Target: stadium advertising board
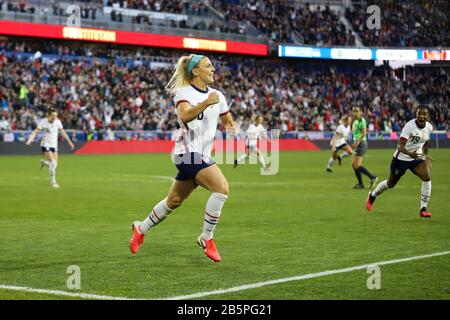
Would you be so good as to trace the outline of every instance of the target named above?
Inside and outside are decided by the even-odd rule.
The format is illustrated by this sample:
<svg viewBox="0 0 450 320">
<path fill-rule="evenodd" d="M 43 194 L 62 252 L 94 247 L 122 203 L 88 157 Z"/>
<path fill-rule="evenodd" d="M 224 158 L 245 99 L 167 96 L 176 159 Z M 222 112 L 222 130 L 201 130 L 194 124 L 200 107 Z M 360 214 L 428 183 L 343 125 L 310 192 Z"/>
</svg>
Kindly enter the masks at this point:
<svg viewBox="0 0 450 320">
<path fill-rule="evenodd" d="M 375 48 L 347 48 L 296 46 L 280 45 L 278 48 L 278 53 L 279 57 L 307 58 L 320 59 L 347 60 L 373 60 L 396 61 L 410 61 L 423 60 L 446 61 L 450 61 L 450 50 L 445 50 L 429 48 L 425 49 L 397 49 Z"/>
<path fill-rule="evenodd" d="M 60 39 L 100 42 L 137 45 L 196 50 L 214 51 L 232 53 L 264 56 L 268 56 L 268 46 L 265 44 L 257 43 L 239 42 L 226 40 L 206 39 L 170 35 L 156 34 L 89 28 L 68 27 L 57 25 L 37 24 L 4 20 L 0 22 L 0 34 L 7 35 Z"/>
</svg>

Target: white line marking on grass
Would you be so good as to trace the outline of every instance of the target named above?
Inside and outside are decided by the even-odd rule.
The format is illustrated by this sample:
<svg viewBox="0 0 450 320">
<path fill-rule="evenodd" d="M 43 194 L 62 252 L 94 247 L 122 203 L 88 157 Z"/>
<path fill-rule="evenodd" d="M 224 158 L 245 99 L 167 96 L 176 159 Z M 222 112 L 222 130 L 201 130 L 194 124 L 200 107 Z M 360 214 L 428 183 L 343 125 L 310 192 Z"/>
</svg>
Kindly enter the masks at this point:
<svg viewBox="0 0 450 320">
<path fill-rule="evenodd" d="M 212 291 L 202 292 L 179 296 L 160 298 L 157 300 L 182 300 L 198 298 L 214 295 L 218 295 L 233 292 L 237 292 L 282 283 L 312 279 L 335 274 L 352 272 L 353 271 L 366 269 L 370 266 L 377 266 L 394 264 L 446 255 L 450 254 L 450 251 L 446 251 L 430 254 L 377 262 L 346 268 L 326 271 L 278 279 L 251 284 L 244 285 Z M 74 297 L 89 299 L 112 300 L 146 300 L 146 298 L 135 298 L 112 296 L 92 294 L 82 293 L 78 293 L 56 290 L 39 289 L 35 288 L 9 285 L 0 285 L 0 289 L 28 292 Z"/>
<path fill-rule="evenodd" d="M 295 276 L 262 282 L 244 285 L 212 291 L 204 292 L 200 292 L 192 294 L 163 298 L 169 300 L 182 300 L 206 297 L 206 296 L 217 295 L 234 292 L 237 292 L 277 284 L 295 281 L 299 281 L 321 277 L 335 274 L 352 272 L 353 271 L 366 269 L 370 266 L 377 266 L 393 264 L 410 261 L 446 255 L 450 254 L 450 251 L 442 252 L 405 258 L 378 262 L 356 266 L 347 268 L 332 270 L 309 274 Z"/>
<path fill-rule="evenodd" d="M 88 299 L 111 300 L 140 300 L 126 297 L 119 297 L 103 295 L 92 294 L 82 293 L 77 293 L 58 290 L 36 289 L 36 288 L 16 286 L 6 285 L 0 285 L 0 289 L 12 290 L 16 291 L 27 292 L 37 293 L 48 294 L 63 296 L 83 298 Z"/>
</svg>

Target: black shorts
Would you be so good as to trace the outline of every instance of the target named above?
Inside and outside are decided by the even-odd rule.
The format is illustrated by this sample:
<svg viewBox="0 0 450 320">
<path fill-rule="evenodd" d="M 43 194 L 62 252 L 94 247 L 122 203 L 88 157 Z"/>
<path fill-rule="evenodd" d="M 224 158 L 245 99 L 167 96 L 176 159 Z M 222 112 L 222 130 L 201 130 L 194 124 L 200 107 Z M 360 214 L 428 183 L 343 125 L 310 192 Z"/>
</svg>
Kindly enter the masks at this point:
<svg viewBox="0 0 450 320">
<path fill-rule="evenodd" d="M 396 158 L 393 158 L 391 162 L 390 169 L 390 174 L 399 177 L 403 176 L 408 169 L 413 172 L 414 172 L 414 170 L 420 163 L 424 161 L 424 160 L 403 161 Z"/>
<path fill-rule="evenodd" d="M 342 144 L 337 147 L 336 148 L 336 152 L 339 151 L 347 146 L 347 143 L 344 143 Z"/>
<path fill-rule="evenodd" d="M 189 153 L 174 155 L 174 159 L 173 159 L 178 170 L 178 173 L 174 179 L 182 181 L 189 180 L 193 180 L 195 184 L 195 178 L 199 171 L 212 165 L 216 163 L 213 160 L 206 156 L 202 154 L 194 152 Z"/>
<path fill-rule="evenodd" d="M 51 152 L 55 153 L 56 152 L 56 148 L 45 147 L 41 146 L 41 150 L 43 154 L 46 152 Z"/>
<path fill-rule="evenodd" d="M 361 141 L 357 147 L 356 147 L 355 151 L 355 155 L 358 156 L 364 156 L 367 150 L 367 141 Z"/>
</svg>

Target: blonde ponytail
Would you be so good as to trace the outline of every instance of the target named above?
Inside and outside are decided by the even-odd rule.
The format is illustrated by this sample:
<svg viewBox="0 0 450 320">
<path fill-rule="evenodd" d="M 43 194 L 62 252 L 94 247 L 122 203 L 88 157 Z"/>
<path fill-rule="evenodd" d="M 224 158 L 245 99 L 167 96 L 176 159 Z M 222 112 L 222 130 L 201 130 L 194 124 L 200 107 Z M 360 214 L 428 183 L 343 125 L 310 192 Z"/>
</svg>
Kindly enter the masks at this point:
<svg viewBox="0 0 450 320">
<path fill-rule="evenodd" d="M 177 90 L 177 89 L 185 87 L 190 85 L 193 79 L 193 75 L 188 72 L 187 68 L 190 60 L 196 55 L 192 54 L 188 56 L 183 56 L 179 58 L 174 72 L 171 78 L 165 87 L 165 89 L 169 91 L 174 96 Z"/>
</svg>

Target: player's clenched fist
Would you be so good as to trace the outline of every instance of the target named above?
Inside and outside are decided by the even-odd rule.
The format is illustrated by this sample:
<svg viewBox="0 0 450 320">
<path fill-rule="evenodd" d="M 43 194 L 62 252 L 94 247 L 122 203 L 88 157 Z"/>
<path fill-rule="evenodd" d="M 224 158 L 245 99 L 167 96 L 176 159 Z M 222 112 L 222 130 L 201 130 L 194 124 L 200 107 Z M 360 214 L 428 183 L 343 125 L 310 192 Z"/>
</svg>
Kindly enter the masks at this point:
<svg viewBox="0 0 450 320">
<path fill-rule="evenodd" d="M 217 92 L 211 92 L 208 96 L 204 103 L 206 103 L 208 106 L 211 105 L 217 104 L 219 101 L 219 96 Z"/>
</svg>

